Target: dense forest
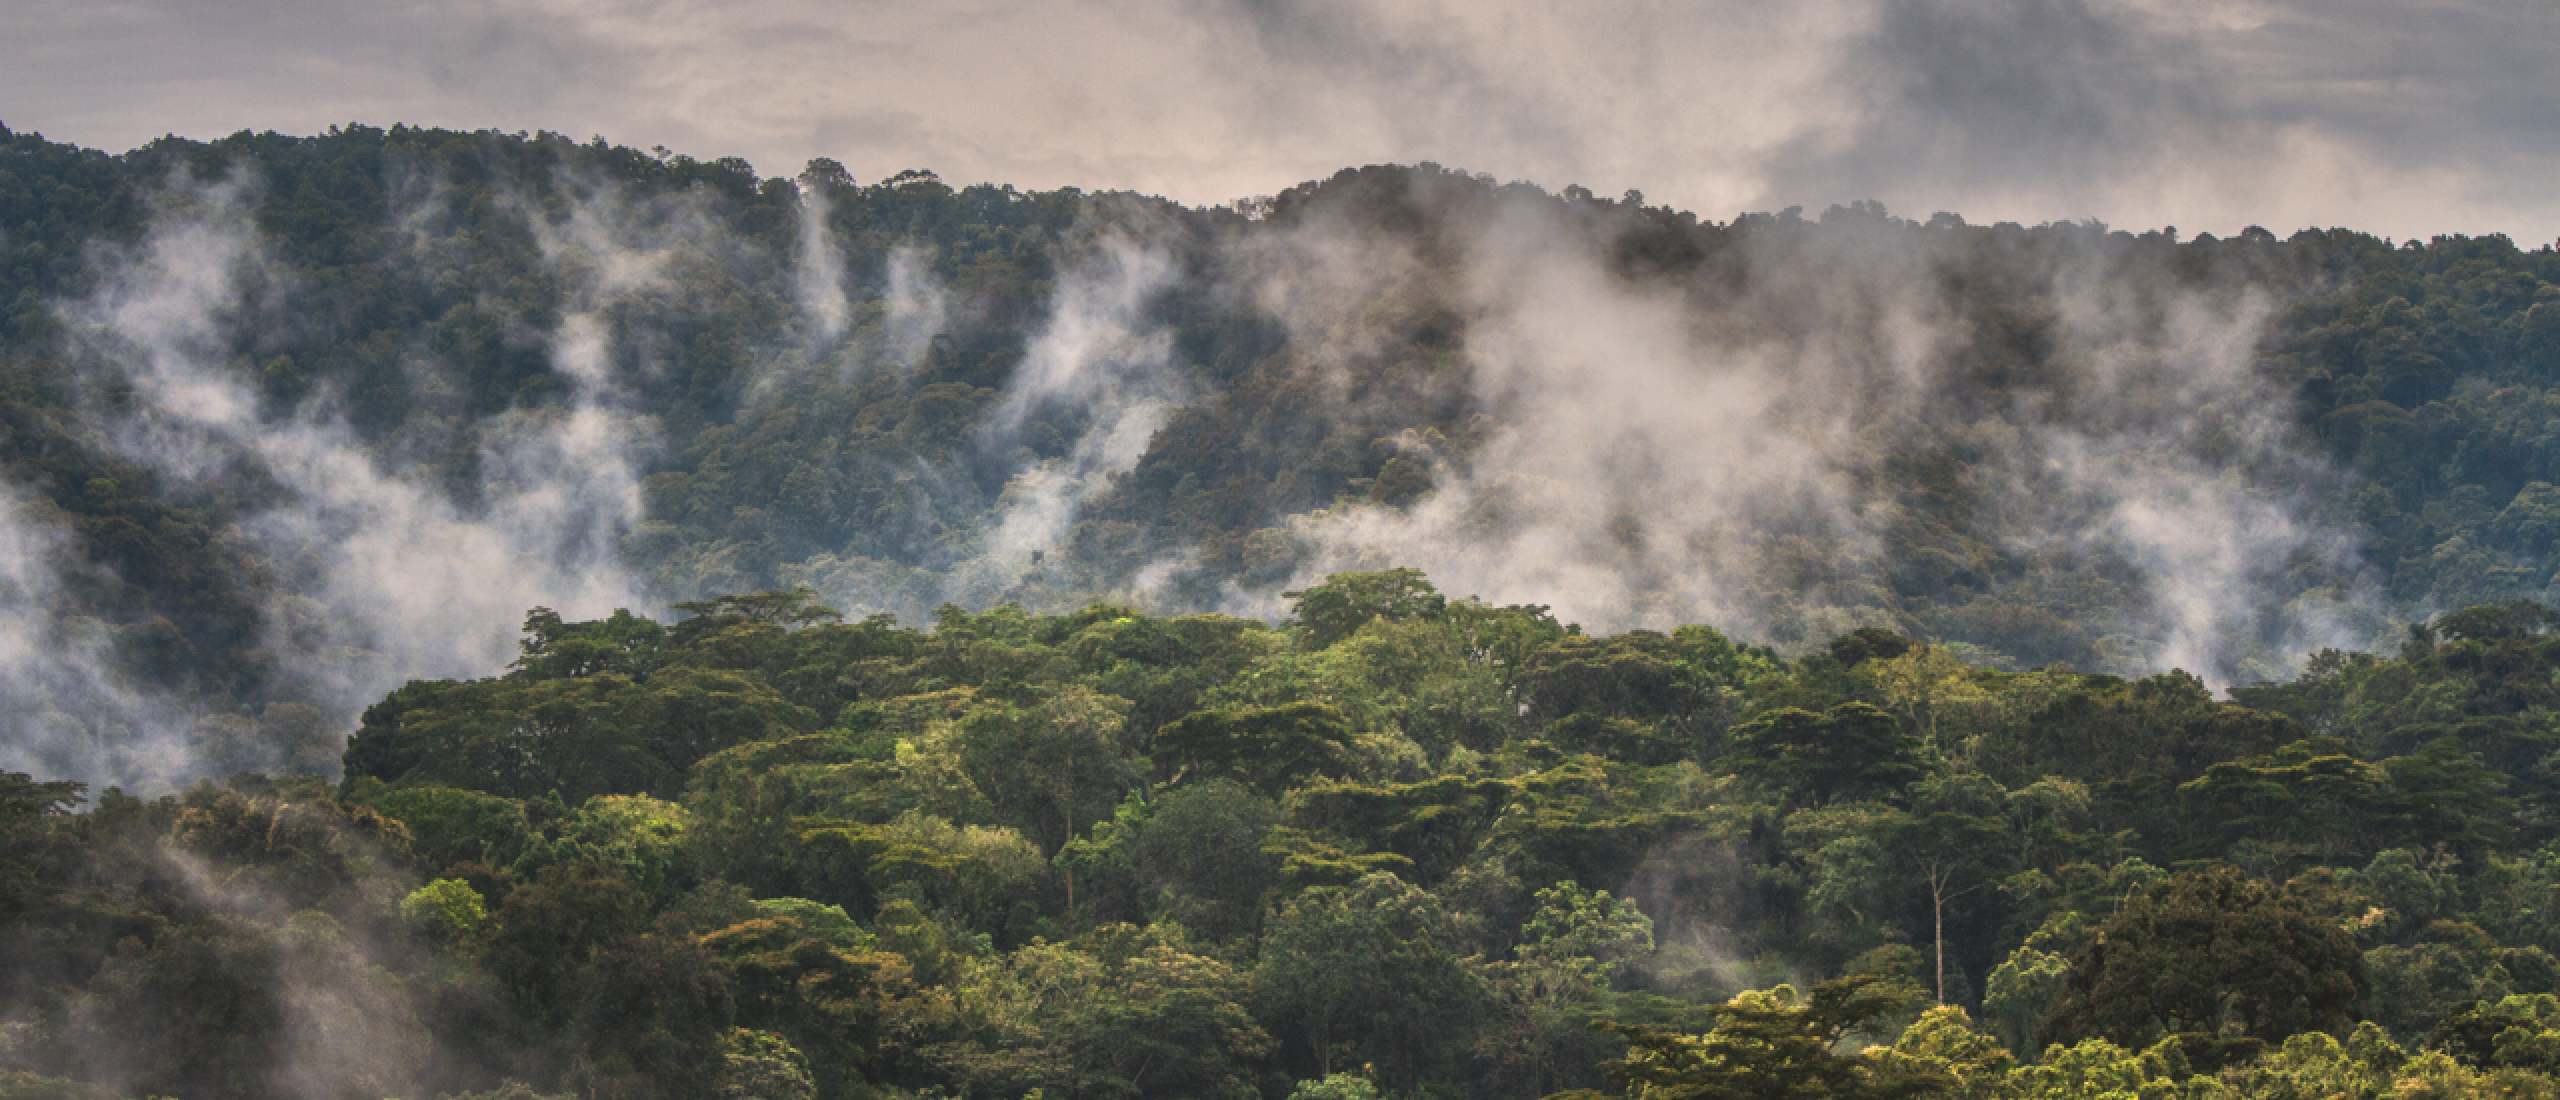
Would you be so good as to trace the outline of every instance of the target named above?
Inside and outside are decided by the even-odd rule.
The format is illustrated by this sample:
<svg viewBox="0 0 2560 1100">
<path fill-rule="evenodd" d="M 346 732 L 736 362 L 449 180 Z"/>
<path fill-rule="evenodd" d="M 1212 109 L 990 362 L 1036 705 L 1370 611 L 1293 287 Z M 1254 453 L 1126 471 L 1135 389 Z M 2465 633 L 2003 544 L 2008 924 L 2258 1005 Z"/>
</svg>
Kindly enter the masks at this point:
<svg viewBox="0 0 2560 1100">
<path fill-rule="evenodd" d="M 2551 593 L 2560 503 L 2550 409 L 2560 366 L 2560 253 L 2495 237 L 2396 243 L 2341 229 L 2231 237 L 1898 218 L 1871 204 L 1706 221 L 1683 211 L 1424 166 L 1363 168 L 1228 207 L 1192 208 L 1141 196 L 952 185 L 914 169 L 862 183 L 828 160 L 793 176 L 562 136 L 352 126 L 314 137 L 169 138 L 118 156 L 0 130 L 0 618 L 29 643 L 0 655 L 12 696 L 8 767 L 162 790 L 238 770 L 329 772 L 358 711 L 412 676 L 477 676 L 509 659 L 508 627 L 535 604 L 584 618 L 731 593 L 809 586 L 831 607 L 922 623 L 943 603 L 1064 613 L 1093 602 L 1282 619 L 1283 596 L 1335 572 L 1417 565 L 1455 593 L 1552 604 L 1561 618 L 1606 631 L 1704 621 L 1795 656 L 1864 625 L 1945 644 L 1975 663 L 2138 676 L 2181 667 L 2216 685 L 2289 679 L 2317 648 L 2390 649 L 2406 623 L 2448 610 Z"/>
<path fill-rule="evenodd" d="M 2560 847 L 2553 844 L 2560 797 L 2560 614 L 2526 601 L 2454 612 L 2411 632 L 2395 657 L 2323 651 L 2300 678 L 2215 698 L 2193 677 L 2001 671 L 1871 626 L 1794 659 L 1699 626 L 1590 636 L 1538 608 L 1445 599 L 1415 570 L 1342 574 L 1296 594 L 1287 624 L 1096 605 L 1072 614 L 946 609 L 930 631 L 842 618 L 799 589 L 696 602 L 680 620 L 526 618 L 518 661 L 491 679 L 411 682 L 365 712 L 338 782 L 243 775 L 154 799 L 6 776 L 0 1089 L 12 1096 L 1171 1097 L 1735 1097 L 2548 1097 L 2560 1068 Z"/>
<path fill-rule="evenodd" d="M 2495 237 L 2396 242 L 2341 229 L 2211 235 L 1897 217 L 1872 203 L 1729 219 L 1426 165 L 1369 167 L 1220 207 L 809 166 L 795 176 L 563 136 L 357 126 L 98 152 L 0 128 L 0 796 L 0 1098 L 1103 1097 L 2552 1097 L 2560 1067 L 2560 447 L 2560 252 Z"/>
</svg>

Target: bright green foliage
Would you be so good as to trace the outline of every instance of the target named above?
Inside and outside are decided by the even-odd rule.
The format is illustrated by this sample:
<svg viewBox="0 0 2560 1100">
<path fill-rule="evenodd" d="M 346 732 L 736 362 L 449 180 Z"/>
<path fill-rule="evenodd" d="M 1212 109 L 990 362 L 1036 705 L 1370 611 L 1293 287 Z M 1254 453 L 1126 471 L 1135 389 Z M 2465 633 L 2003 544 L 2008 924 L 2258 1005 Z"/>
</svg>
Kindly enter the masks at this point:
<svg viewBox="0 0 2560 1100">
<path fill-rule="evenodd" d="M 2132 1051 L 2102 1039 L 2086 1039 L 2069 1046 L 2057 1044 L 2047 1049 L 2041 1060 L 2012 1074 L 2010 1081 L 2021 1100 L 2080 1100 L 2091 1097 L 2132 1100 L 2212 1100 L 2222 1095 L 2211 1079 L 2196 1075 L 2176 1040 L 2166 1040 L 2146 1050 Z"/>
<path fill-rule="evenodd" d="M 1951 712 L 1960 716 L 1966 709 L 1990 703 L 1990 696 L 1974 680 L 1974 670 L 1941 646 L 1916 646 L 1898 656 L 1872 662 L 1864 667 L 1887 704 L 1898 711 L 1933 749 L 1944 750 L 1939 730 Z"/>
<path fill-rule="evenodd" d="M 1945 1087 L 1937 1078 L 1900 1073 L 1898 1063 L 1838 1053 L 1835 1048 L 1849 1033 L 1909 1004 L 1912 992 L 1875 977 L 1861 975 L 1825 983 L 1802 995 L 1790 986 L 1740 994 L 1719 1009 L 1715 1026 L 1703 1035 L 1681 1036 L 1638 1027 L 1612 1026 L 1630 1044 L 1626 1056 L 1604 1067 L 1632 1100 L 1770 1100 L 1808 1096 L 1868 1100 L 1927 1095 Z"/>
<path fill-rule="evenodd" d="M 1605 986 L 1621 969 L 1654 949 L 1652 921 L 1631 902 L 1603 892 L 1582 890 L 1568 881 L 1538 891 L 1536 911 L 1522 929 L 1522 942 L 1514 951 L 1523 966 L 1540 972 L 1539 982 L 1567 997 Z"/>
<path fill-rule="evenodd" d="M 2024 1054 L 2033 1052 L 2040 1027 L 2064 995 L 2070 971 L 2068 960 L 2062 955 L 2039 949 L 2032 944 L 2022 944 L 1993 970 L 1986 981 L 1984 1007 L 1988 1021 L 2009 1050 Z"/>
<path fill-rule="evenodd" d="M 2267 1057 L 2241 1071 L 2223 1075 L 2226 1093 L 2241 1097 L 2316 1096 L 2360 1100 L 2421 1096 L 2456 1097 L 2547 1093 L 2548 1082 L 2499 1082 L 2485 1080 L 2439 1052 L 2413 1054 L 2392 1041 L 2379 1027 L 2369 1024 L 2358 1027 L 2344 1042 L 2326 1033 L 2312 1032 L 2292 1036 Z M 2511 1092 L 2501 1085 L 2521 1085 L 2525 1088 Z"/>
<path fill-rule="evenodd" d="M 1456 601 L 1429 615 L 1373 615 L 1321 649 L 1239 619 L 1160 619 L 1111 604 L 1063 615 L 949 609 L 930 631 L 833 619 L 786 592 L 713 601 L 679 624 L 532 616 L 525 660 L 490 680 L 403 688 L 350 749 L 351 760 L 409 762 L 341 783 L 248 776 L 154 800 L 16 781 L 1 860 L 16 900 L 0 919 L 0 997 L 24 1007 L 0 1066 L 56 1080 L 101 1081 L 87 1036 L 143 1053 L 116 1068 L 136 1092 L 247 1100 L 291 1082 L 304 1095 L 461 1095 L 513 1088 L 654 1100 L 743 1088 L 829 1100 L 873 1095 L 1171 1097 L 1337 1092 L 1522 1098 L 1601 1086 L 1624 1039 L 1620 1084 L 1656 1094 L 2220 1098 L 2546 1096 L 2559 874 L 2545 715 L 2560 711 L 2560 649 L 2530 607 L 2452 619 L 2404 657 L 2324 656 L 2301 678 L 2220 703 L 2191 678 L 1939 668 L 1985 696 L 1928 710 L 1888 693 L 1898 666 L 1967 652 L 1875 629 L 1799 659 L 1736 646 L 1704 628 L 1587 637 L 1538 610 Z M 566 699 L 594 704 L 560 726 L 577 744 L 658 749 L 538 758 L 557 782 L 455 765 Z M 1883 973 L 1826 994 L 1747 993 L 1795 976 Z M 295 1061 L 312 1035 L 363 1057 Z M 683 702 L 712 687 L 744 710 Z"/>
<path fill-rule="evenodd" d="M 683 807 L 642 795 L 603 795 L 590 800 L 562 825 L 554 859 L 615 866 L 646 894 L 661 894 L 680 885 L 686 832 L 692 821 Z"/>
<path fill-rule="evenodd" d="M 947 1045 L 927 1052 L 970 1091 L 1019 1096 L 1034 1090 L 1056 1094 L 1247 1100 L 1257 1095 L 1246 1067 L 1267 1053 L 1272 1042 L 1243 1005 L 1248 993 L 1247 977 L 1221 961 L 1191 953 L 1180 939 L 1124 926 L 1102 926 L 1074 945 L 1034 943 L 976 968 L 962 986 L 972 1010 L 970 1024 L 987 1042 Z"/>
<path fill-rule="evenodd" d="M 1381 1100 L 1381 1093 L 1367 1078 L 1347 1073 L 1334 1073 L 1318 1079 L 1300 1081 L 1288 1096 L 1288 1100 Z"/>
<path fill-rule="evenodd" d="M 403 920 L 427 935 L 449 941 L 461 941 L 476 931 L 487 916 L 483 899 L 468 883 L 449 879 L 437 879 L 412 892 L 400 901 L 399 911 Z"/>
<path fill-rule="evenodd" d="M 2429 1035 L 2430 1044 L 2469 1065 L 2480 1068 L 2503 1068 L 2560 1075 L 2560 998 L 2542 993 L 2527 995 L 2511 995 L 2492 1002 L 2480 1002 L 2438 1024 Z"/>
<path fill-rule="evenodd" d="M 1612 986 L 1654 950 L 1651 921 L 1631 902 L 1565 882 L 1537 891 L 1535 911 L 1523 926 L 1511 960 L 1486 965 L 1498 1012 L 1489 1027 L 1486 1043 L 1504 1078 L 1542 1089 L 1583 1079 L 1602 1051 L 1590 1026 L 1596 1011 L 1615 997 Z"/>
<path fill-rule="evenodd" d="M 1886 1051 L 1870 1053 L 1881 1060 L 1903 1063 L 1884 1073 L 1930 1084 L 1928 1092 L 1968 1100 L 1988 1100 L 2016 1095 L 2016 1061 L 1998 1040 L 1976 1029 L 1962 1008 L 1941 1004 L 1922 1013 Z"/>
<path fill-rule="evenodd" d="M 805 1057 L 779 1035 L 739 1027 L 724 1034 L 720 1042 L 722 1062 L 718 1094 L 722 1100 L 815 1100 L 816 1092 Z"/>
</svg>

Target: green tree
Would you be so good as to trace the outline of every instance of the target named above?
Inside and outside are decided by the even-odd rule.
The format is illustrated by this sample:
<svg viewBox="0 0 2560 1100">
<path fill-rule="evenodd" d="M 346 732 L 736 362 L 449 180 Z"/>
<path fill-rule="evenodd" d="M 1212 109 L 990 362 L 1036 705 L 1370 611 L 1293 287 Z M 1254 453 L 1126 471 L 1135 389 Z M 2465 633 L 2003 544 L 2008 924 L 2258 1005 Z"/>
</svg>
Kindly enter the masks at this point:
<svg viewBox="0 0 2560 1100">
<path fill-rule="evenodd" d="M 1314 1077 L 1330 1076 L 1342 1064 L 1373 1064 L 1390 1085 L 1407 1088 L 1450 1056 L 1454 1043 L 1476 1020 L 1482 979 L 1457 956 L 1456 931 L 1438 900 L 1390 873 L 1371 873 L 1345 888 L 1314 890 L 1287 905 L 1268 921 L 1256 978 L 1258 1013 L 1296 1043 Z"/>
<path fill-rule="evenodd" d="M 609 672 L 633 678 L 643 677 L 655 667 L 665 640 L 665 630 L 656 622 L 621 609 L 603 621 L 566 623 L 556 611 L 538 607 L 529 612 L 522 630 L 519 659 L 511 665 L 511 677 L 536 680 L 573 678 Z"/>
<path fill-rule="evenodd" d="M 805 1058 L 794 1046 L 777 1034 L 738 1027 L 723 1034 L 720 1039 L 721 1067 L 718 1082 L 720 1100 L 815 1100 L 817 1090 Z"/>
<path fill-rule="evenodd" d="M 461 942 L 476 932 L 488 916 L 482 896 L 467 883 L 450 879 L 436 879 L 403 897 L 399 907 L 400 916 L 411 926 L 432 937 L 449 942 Z"/>
<path fill-rule="evenodd" d="M 2307 1030 L 2339 1033 L 2359 1017 L 2367 989 L 2361 958 L 2346 934 L 2299 903 L 2231 868 L 2178 873 L 2125 906 L 2098 928 L 2090 943 L 2071 963 L 2068 987 L 2045 1029 L 2044 1042 L 2066 1044 L 2092 1036 L 2136 1048 L 2170 1036 L 2191 1037 L 2196 1054 L 2215 1062 Z"/>
<path fill-rule="evenodd" d="M 1065 1095 L 1246 1100 L 1256 1096 L 1252 1069 L 1270 1049 L 1272 1042 L 1245 1007 L 1249 977 L 1224 962 L 1193 952 L 1175 927 L 1146 929 L 1106 924 L 1069 944 L 1033 943 L 975 971 L 961 994 L 969 1013 L 984 1031 L 986 1042 L 943 1045 L 932 1052 L 969 1091 L 1013 1095 L 1054 1090 Z"/>
<path fill-rule="evenodd" d="M 1080 687 L 1069 687 L 1027 708 L 999 704 L 978 709 L 963 723 L 959 748 L 961 766 L 1002 814 L 1039 841 L 1043 851 L 1054 853 L 1085 826 L 1107 818 L 1129 789 L 1143 781 L 1143 773 L 1122 742 L 1128 702 Z"/>
<path fill-rule="evenodd" d="M 1731 750 L 1723 764 L 1731 772 L 1769 784 L 1799 803 L 1817 804 L 1844 797 L 1896 791 L 1922 775 L 1917 744 L 1890 715 L 1867 703 L 1839 703 L 1818 714 L 1794 707 L 1779 707 L 1734 727 L 1730 735 Z"/>
<path fill-rule="evenodd" d="M 1941 646 L 1917 645 L 1898 656 L 1868 662 L 1865 666 L 1889 705 L 1898 710 L 1933 750 L 1944 754 L 1948 748 L 1940 736 L 1941 719 L 1949 712 L 1989 703 L 1992 697 L 1975 682 L 1973 670 Z"/>
<path fill-rule="evenodd" d="M 372 798 L 369 804 L 379 813 L 402 824 L 409 834 L 412 851 L 425 869 L 439 870 L 470 861 L 501 868 L 511 865 L 525 853 L 535 833 L 522 805 L 511 799 L 435 784 L 425 784 L 390 790 Z"/>
<path fill-rule="evenodd" d="M 2022 1056 L 2034 1054 L 2034 1043 L 2053 1007 L 2060 1002 L 2068 986 L 2070 971 L 2069 958 L 2048 948 L 2054 945 L 2040 935 L 2021 945 L 1991 971 L 1985 983 L 1984 1010 L 1991 1026 L 2009 1050 Z"/>
<path fill-rule="evenodd" d="M 2428 1036 L 2429 1044 L 2472 1066 L 2482 1068 L 2509 1068 L 2560 1077 L 2560 997 L 2543 993 L 2506 996 L 2497 1000 L 2479 1002 L 2439 1022 Z"/>
<path fill-rule="evenodd" d="M 1149 747 L 1157 771 L 1170 784 L 1224 777 L 1274 795 L 1320 774 L 1340 777 L 1348 771 L 1353 736 L 1342 710 L 1323 703 L 1301 701 L 1268 707 L 1244 706 L 1201 710 L 1159 727 Z"/>
<path fill-rule="evenodd" d="M 698 943 L 722 976 L 738 1023 L 788 1040 L 794 1059 L 806 1055 L 802 1068 L 832 1094 L 883 1069 L 902 1052 L 900 1038 L 942 1022 L 936 1005 L 917 990 L 908 960 L 868 943 L 841 910 L 794 900 L 795 905 L 758 904 L 761 916 L 701 935 Z"/>
<path fill-rule="evenodd" d="M 1497 1067 L 1500 1080 L 1541 1091 L 1584 1075 L 1597 1054 L 1589 1025 L 1616 978 L 1653 949 L 1652 922 L 1630 901 L 1561 881 L 1536 893 L 1536 908 L 1523 926 L 1511 960 L 1489 964 L 1486 970 L 1502 1012 L 1480 1041 L 1483 1057 Z"/>
<path fill-rule="evenodd" d="M 1913 787 L 1911 811 L 1892 820 L 1885 842 L 1891 860 L 1913 872 L 1925 889 L 1929 908 L 1936 1002 L 1947 1004 L 1946 935 L 1948 905 L 1988 887 L 2006 863 L 2009 851 L 2004 793 L 1998 784 L 1980 775 L 1962 774 L 1927 779 Z"/>
<path fill-rule="evenodd" d="M 1400 568 L 1377 572 L 1351 572 L 1331 574 L 1322 583 L 1301 591 L 1285 592 L 1302 631 L 1306 647 L 1321 650 L 1351 636 L 1374 618 L 1397 622 L 1441 617 L 1448 604 L 1418 569 Z"/>
<path fill-rule="evenodd" d="M 1856 975 L 1816 985 L 1808 996 L 1788 986 L 1739 994 L 1717 1010 L 1715 1027 L 1701 1035 L 1679 1035 L 1631 1025 L 1604 1025 L 1628 1042 L 1628 1054 L 1602 1067 L 1630 1100 L 1770 1100 L 1814 1096 L 1877 1100 L 1933 1094 L 1949 1087 L 1943 1078 L 1896 1073 L 1897 1062 L 1839 1053 L 1836 1048 L 1850 1033 L 1909 1006 L 1916 992 L 1876 975 Z M 1555 1099 L 1601 1097 L 1597 1092 L 1562 1093 Z"/>
<path fill-rule="evenodd" d="M 48 820 L 64 815 L 83 800 L 84 784 L 66 781 L 36 782 L 26 773 L 0 772 L 0 919 L 11 917 L 31 904 L 40 890 L 38 870 L 28 859 L 40 849 Z"/>
<path fill-rule="evenodd" d="M 1259 925 L 1265 894 L 1278 883 L 1278 862 L 1263 846 L 1265 836 L 1278 821 L 1278 809 L 1267 800 L 1231 780 L 1214 780 L 1161 793 L 1131 855 L 1141 887 L 1161 892 L 1166 915 L 1214 939 L 1249 933 Z"/>
</svg>

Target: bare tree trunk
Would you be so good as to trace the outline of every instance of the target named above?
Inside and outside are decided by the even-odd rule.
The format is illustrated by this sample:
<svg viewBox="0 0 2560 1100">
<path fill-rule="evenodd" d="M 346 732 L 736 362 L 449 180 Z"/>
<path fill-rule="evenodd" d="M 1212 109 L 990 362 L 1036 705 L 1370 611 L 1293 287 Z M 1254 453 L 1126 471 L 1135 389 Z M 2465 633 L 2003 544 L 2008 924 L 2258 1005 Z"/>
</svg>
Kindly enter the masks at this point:
<svg viewBox="0 0 2560 1100">
<path fill-rule="evenodd" d="M 1930 876 L 1933 908 L 1933 944 L 1935 956 L 1936 988 L 1936 1001 L 1942 1005 L 1946 1003 L 1943 921 L 1944 881 L 1941 875 L 1933 871 Z"/>
</svg>

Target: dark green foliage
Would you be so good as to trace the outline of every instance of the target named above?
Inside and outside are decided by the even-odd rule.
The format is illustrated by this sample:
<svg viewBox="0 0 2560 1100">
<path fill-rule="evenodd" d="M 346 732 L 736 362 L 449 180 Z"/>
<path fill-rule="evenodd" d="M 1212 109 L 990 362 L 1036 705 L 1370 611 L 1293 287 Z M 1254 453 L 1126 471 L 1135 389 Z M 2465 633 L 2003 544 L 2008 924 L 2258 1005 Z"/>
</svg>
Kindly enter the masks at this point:
<svg viewBox="0 0 2560 1100">
<path fill-rule="evenodd" d="M 1447 603 L 1417 569 L 1398 569 L 1372 573 L 1340 573 L 1329 576 L 1324 583 L 1302 591 L 1285 593 L 1302 628 L 1307 646 L 1321 649 L 1343 640 L 1372 620 L 1401 621 L 1436 618 L 1444 612 Z"/>
<path fill-rule="evenodd" d="M 24 773 L 0 772 L 0 916 L 13 916 L 33 899 L 36 869 L 28 865 L 28 856 L 46 840 L 42 819 L 69 811 L 83 801 L 84 785 L 67 781 L 37 782 Z"/>
<path fill-rule="evenodd" d="M 1372 1064 L 1390 1084 L 1411 1088 L 1425 1073 L 1442 1067 L 1453 1052 L 1439 1038 L 1463 1030 L 1478 1007 L 1477 979 L 1459 963 L 1454 927 L 1436 899 L 1392 874 L 1372 873 L 1343 888 L 1313 891 L 1274 914 L 1267 929 L 1256 984 L 1260 1010 L 1281 1032 L 1290 1062 L 1313 1071 L 1306 1076 L 1329 1076 L 1337 1066 Z"/>
<path fill-rule="evenodd" d="M 661 670 L 643 681 L 610 671 L 572 679 L 413 683 L 369 710 L 348 749 L 346 774 L 393 782 L 450 784 L 522 798 L 550 792 L 574 800 L 605 793 L 677 794 L 692 763 L 723 748 L 816 727 L 815 715 L 780 698 L 762 679 L 720 670 L 680 667 Z"/>
<path fill-rule="evenodd" d="M 1918 743 L 1891 715 L 1865 702 L 1846 702 L 1818 714 L 1791 707 L 1778 708 L 1736 726 L 1730 735 L 1732 748 L 1725 764 L 1734 771 L 1786 792 L 1792 800 L 1815 803 L 1862 795 L 1890 795 L 1920 776 Z"/>
<path fill-rule="evenodd" d="M 1170 781 L 1230 778 L 1274 794 L 1319 775 L 1339 776 L 1346 770 L 1350 735 L 1346 719 L 1338 709 L 1321 703 L 1299 702 L 1273 707 L 1246 707 L 1198 711 L 1158 729 L 1149 750 L 1158 770 Z"/>
<path fill-rule="evenodd" d="M 1274 592 L 1311 561 L 1291 519 L 1334 506 L 1414 507 L 1470 463 L 1512 410 L 1471 382 L 1469 352 L 1485 318 L 1469 297 L 1467 260 L 1485 226 L 1540 220 L 1642 295 L 1708 316 L 1742 302 L 1748 339 L 1799 347 L 1839 335 L 1799 283 L 1857 284 L 1884 269 L 1943 326 L 1929 401 L 1906 409 L 1919 429 L 1862 420 L 1836 459 L 1873 523 L 1873 547 L 1773 530 L 1768 565 L 1734 593 L 1775 637 L 1810 650 L 1840 621 L 1877 623 L 1838 639 L 1830 655 L 1844 675 L 1924 637 L 1969 644 L 2016 664 L 2127 670 L 2156 638 L 2133 562 L 2106 546 L 2055 554 L 1993 497 L 2014 456 L 1982 443 L 2043 427 L 2017 411 L 2077 401 L 2069 287 L 2121 286 L 2147 317 L 2171 300 L 2265 300 L 2274 311 L 2247 364 L 2289 416 L 2287 448 L 2318 453 L 2338 476 L 2302 479 L 2298 463 L 2238 472 L 2305 498 L 2307 523 L 2351 535 L 2357 562 L 2264 562 L 2267 608 L 2381 586 L 2397 608 L 2507 606 L 2441 625 L 2446 640 L 2532 642 L 2550 625 L 2505 601 L 2544 591 L 2560 561 L 2560 469 L 2542 438 L 2560 382 L 2560 254 L 2494 236 L 2395 243 L 2344 229 L 2192 240 L 2077 225 L 1906 223 L 1865 205 L 1716 222 L 1664 208 L 1505 184 L 1431 165 L 1363 167 L 1286 189 L 1254 218 L 1131 195 L 953 185 L 917 170 L 859 183 L 842 164 L 762 177 L 749 165 L 535 134 L 350 125 L 306 138 L 244 131 L 210 143 L 167 138 L 116 156 L 0 129 L 0 479 L 24 492 L 28 515 L 66 533 L 55 628 L 103 640 L 116 673 L 167 691 L 203 718 L 186 737 L 212 770 L 325 771 L 336 724 L 320 665 L 351 659 L 321 625 L 271 614 L 302 592 L 308 563 L 241 533 L 282 499 L 263 471 L 193 485 L 125 458 L 97 414 L 111 405 L 56 307 L 112 283 L 159 211 L 200 181 L 235 180 L 273 286 L 215 352 L 271 414 L 320 409 L 390 471 L 470 511 L 505 479 L 484 466 L 510 423 L 560 415 L 575 391 L 547 338 L 579 304 L 579 275 L 545 246 L 573 210 L 618 212 L 680 238 L 663 285 L 602 309 L 628 400 L 658 444 L 639 455 L 644 521 L 620 547 L 659 600 L 703 603 L 699 629 L 824 625 L 820 601 L 918 618 L 945 598 L 1066 608 L 1179 556 L 1168 598 L 1208 607 L 1227 586 Z M 1175 276 L 1141 305 L 1167 336 L 1169 381 L 1190 397 L 1028 570 L 987 544 L 1010 478 L 1084 445 L 1098 418 L 1068 402 L 1014 410 L 1006 396 L 1073 266 L 1118 238 L 1144 242 Z M 1527 701 L 1542 725 L 1588 710 L 1648 726 L 1712 759 L 1727 709 L 1699 668 L 1669 669 L 1659 640 L 1625 636 L 1614 653 L 1559 654 Z M 1237 288 L 1298 233 L 1340 234 L 1410 259 L 1411 271 L 1367 298 L 1346 339 L 1314 339 Z M 1373 620 L 1458 622 L 1466 616 L 1413 575 L 1348 573 L 1298 593 L 1303 641 L 1321 650 Z M 536 638 L 522 671 L 538 679 L 635 670 L 655 642 L 607 628 L 597 638 Z M 802 217 L 816 216 L 841 253 L 846 330 L 827 338 L 794 286 Z M 1128 654 L 1131 731 L 1143 738 L 1198 698 L 1164 663 Z M 897 270 L 939 286 L 949 308 L 937 331 L 891 338 Z M 2226 646 L 2240 679 L 2279 668 L 2286 615 L 2267 614 Z M 855 699 L 832 679 L 773 686 L 825 720 Z M 2087 755 L 2045 744 L 2036 775 Z"/>
<path fill-rule="evenodd" d="M 2344 932 L 2273 889 L 2228 868 L 2177 874 L 2126 906 L 2098 928 L 2090 944 L 2072 960 L 2070 985 L 2046 1026 L 2045 1041 L 2066 1043 L 2099 1036 L 2136 1049 L 2170 1036 L 2192 1037 L 2190 1055 L 2207 1055 L 2217 1065 L 2258 1044 L 2309 1031 L 2341 1033 L 2360 1016 L 2367 985 L 2362 960 Z"/>
<path fill-rule="evenodd" d="M 1250 930 L 1261 918 L 1265 893 L 1278 883 L 1277 861 L 1262 847 L 1262 838 L 1280 817 L 1275 807 L 1265 799 L 1231 781 L 1213 779 L 1164 793 L 1157 801 L 1131 856 L 1141 889 L 1160 891 L 1165 915 L 1212 938 L 1225 939 Z"/>
</svg>

